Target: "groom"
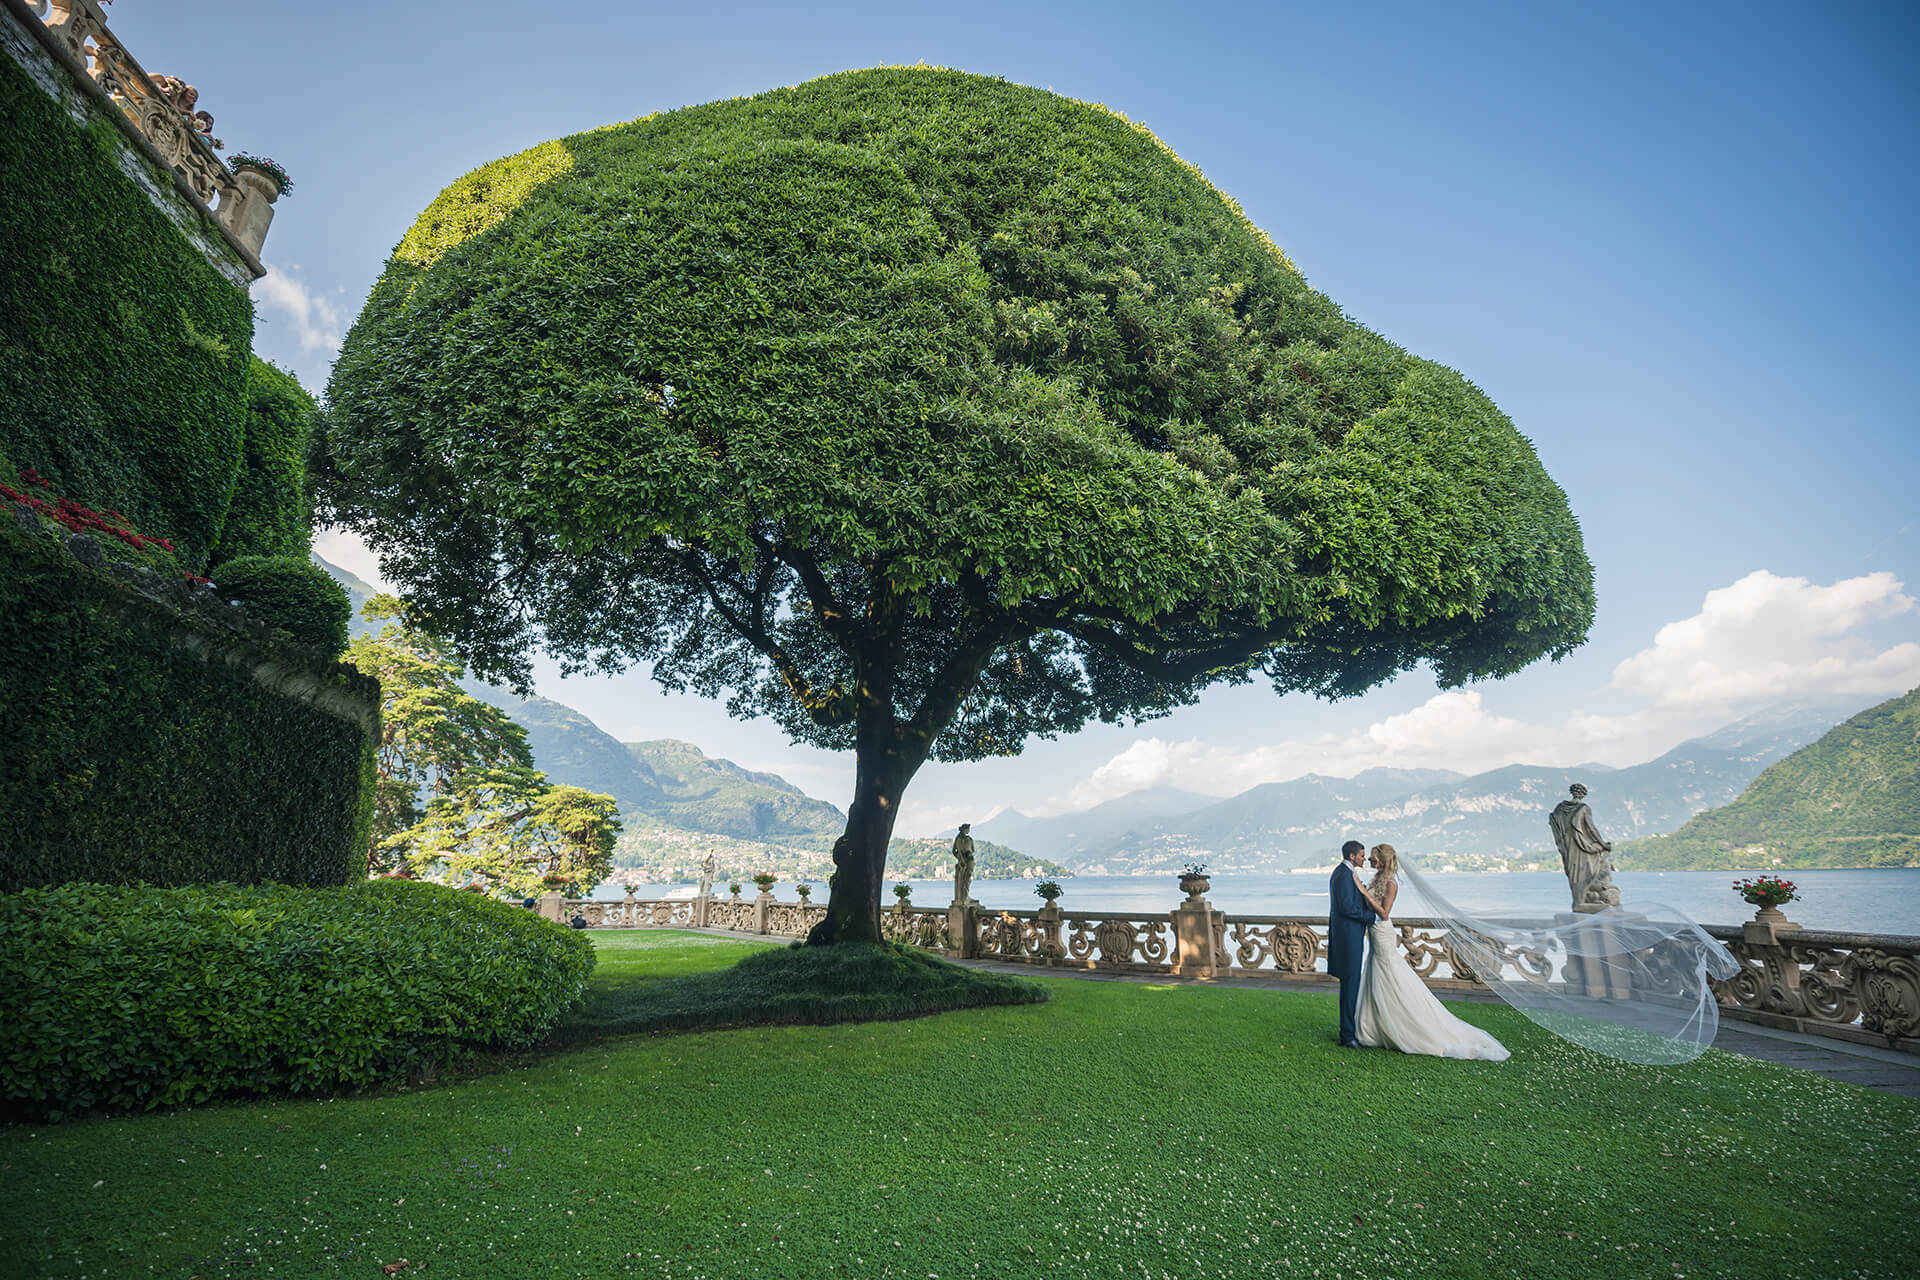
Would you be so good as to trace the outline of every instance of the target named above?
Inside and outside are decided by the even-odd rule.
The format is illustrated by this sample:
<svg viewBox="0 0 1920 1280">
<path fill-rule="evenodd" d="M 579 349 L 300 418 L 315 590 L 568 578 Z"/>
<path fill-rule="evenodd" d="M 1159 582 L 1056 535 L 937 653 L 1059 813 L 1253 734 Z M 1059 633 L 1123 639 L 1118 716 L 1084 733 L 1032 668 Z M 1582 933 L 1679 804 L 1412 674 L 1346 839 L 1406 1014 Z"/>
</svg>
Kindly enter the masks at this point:
<svg viewBox="0 0 1920 1280">
<path fill-rule="evenodd" d="M 1339 982 L 1339 1046 L 1361 1048 L 1357 1038 L 1357 1002 L 1367 928 L 1379 917 L 1368 906 L 1357 885 L 1358 867 L 1365 852 L 1364 844 L 1350 839 L 1341 847 L 1342 862 L 1333 871 L 1330 882 L 1330 908 L 1328 952 L 1329 974 Z"/>
</svg>

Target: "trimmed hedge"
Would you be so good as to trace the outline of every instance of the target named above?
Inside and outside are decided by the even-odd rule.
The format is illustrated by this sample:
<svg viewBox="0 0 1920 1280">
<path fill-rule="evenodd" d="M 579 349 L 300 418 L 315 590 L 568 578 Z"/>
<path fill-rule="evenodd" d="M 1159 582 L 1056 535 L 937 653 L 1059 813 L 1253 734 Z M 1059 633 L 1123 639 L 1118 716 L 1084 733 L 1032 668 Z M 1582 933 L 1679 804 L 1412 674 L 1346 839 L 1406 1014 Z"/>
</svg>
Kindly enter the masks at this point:
<svg viewBox="0 0 1920 1280">
<path fill-rule="evenodd" d="M 0 207 L 5 209 L 8 249 L 0 255 L 0 448 L 15 466 L 36 468 L 61 493 L 97 510 L 121 510 L 143 533 L 172 540 L 188 568 L 204 567 L 228 511 L 242 460 L 252 313 L 247 293 L 224 278 L 117 167 L 117 132 L 104 118 L 82 129 L 13 62 L 0 56 Z"/>
<path fill-rule="evenodd" d="M 0 767 L 0 807 L 9 827 L 0 845 L 0 891 L 72 881 L 174 885 L 221 880 L 339 886 L 362 871 L 372 810 L 376 742 L 362 726 L 260 686 L 248 663 L 223 660 L 225 654 L 251 652 L 243 639 L 133 591 L 109 574 L 78 565 L 53 538 L 24 529 L 11 517 L 0 520 Z M 314 665 L 315 676 L 364 691 L 365 680 L 347 669 Z"/>
<path fill-rule="evenodd" d="M 366 880 L 340 890 L 220 884 L 174 889 L 73 884 L 0 897 L 0 1022 L 8 1032 L 0 1060 L 0 1102 L 9 1116 L 63 1118 L 86 1110 L 151 1108 L 196 1103 L 228 1093 L 305 1092 L 366 1085 L 488 1048 L 519 1048 L 539 1040 L 583 991 L 595 960 L 587 938 L 516 906 L 436 885 Z"/>
<path fill-rule="evenodd" d="M 346 649 L 352 607 L 345 589 L 325 571 L 305 558 L 303 550 L 299 558 L 256 556 L 241 557 L 219 566 L 212 575 L 222 598 L 238 602 L 251 617 L 286 632 L 296 642 L 316 649 L 333 659 Z"/>
<path fill-rule="evenodd" d="M 306 459 L 319 408 L 292 374 L 254 356 L 250 361 L 246 386 L 247 409 L 242 467 L 212 561 L 215 565 L 243 557 L 280 557 L 304 559 L 309 551 L 311 506 L 307 494 Z"/>
</svg>

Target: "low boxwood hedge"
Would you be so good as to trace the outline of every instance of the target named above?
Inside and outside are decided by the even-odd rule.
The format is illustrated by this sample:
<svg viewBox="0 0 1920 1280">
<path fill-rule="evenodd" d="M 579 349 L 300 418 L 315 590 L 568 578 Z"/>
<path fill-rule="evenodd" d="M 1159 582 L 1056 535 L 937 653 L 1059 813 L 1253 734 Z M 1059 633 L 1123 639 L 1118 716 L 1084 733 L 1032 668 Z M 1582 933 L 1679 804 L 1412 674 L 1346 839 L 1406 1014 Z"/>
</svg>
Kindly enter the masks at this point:
<svg viewBox="0 0 1920 1280">
<path fill-rule="evenodd" d="M 193 1103 L 230 1093 L 302 1092 L 365 1085 L 486 1049 L 518 1048 L 539 1040 L 581 995 L 595 960 L 585 937 L 513 905 L 431 884 L 377 880 L 333 889 L 218 884 L 174 889 L 70 884 L 0 896 L 0 1105 L 11 1118 L 60 1118 L 88 1110 L 150 1108 Z"/>
</svg>

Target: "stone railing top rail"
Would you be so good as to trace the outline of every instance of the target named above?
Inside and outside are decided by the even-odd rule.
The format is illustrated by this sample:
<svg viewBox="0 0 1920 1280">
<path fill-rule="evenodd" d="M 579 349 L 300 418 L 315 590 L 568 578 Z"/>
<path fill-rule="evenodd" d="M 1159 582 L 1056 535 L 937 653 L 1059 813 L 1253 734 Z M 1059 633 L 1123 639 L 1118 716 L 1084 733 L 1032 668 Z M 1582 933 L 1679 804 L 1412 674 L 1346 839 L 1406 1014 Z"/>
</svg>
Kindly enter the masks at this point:
<svg viewBox="0 0 1920 1280">
<path fill-rule="evenodd" d="M 190 116 L 184 114 L 178 101 L 151 77 L 108 27 L 98 0 L 0 0 L 87 92 L 116 109 L 110 113 L 125 135 L 171 176 L 178 191 L 210 218 L 222 237 L 256 279 L 267 274 L 259 256 L 280 188 L 269 176 L 244 166 L 238 175 L 228 169 Z"/>
<path fill-rule="evenodd" d="M 1775 929 L 1775 937 L 1785 943 L 1825 947 L 1848 948 L 1872 947 L 1884 950 L 1901 950 L 1920 951 L 1920 936 L 1881 934 L 1811 929 Z M 1725 940 L 1742 939 L 1745 925 L 1726 926 L 1714 924 L 1701 926 L 1712 936 Z"/>
</svg>

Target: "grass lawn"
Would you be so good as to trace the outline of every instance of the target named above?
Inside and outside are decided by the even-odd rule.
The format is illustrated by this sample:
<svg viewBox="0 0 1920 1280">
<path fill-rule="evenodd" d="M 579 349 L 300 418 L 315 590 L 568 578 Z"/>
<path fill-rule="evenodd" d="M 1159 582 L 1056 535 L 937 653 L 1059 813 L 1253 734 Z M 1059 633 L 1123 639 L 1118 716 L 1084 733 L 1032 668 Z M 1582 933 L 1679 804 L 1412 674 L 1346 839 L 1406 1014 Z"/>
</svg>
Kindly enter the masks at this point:
<svg viewBox="0 0 1920 1280">
<path fill-rule="evenodd" d="M 1506 1064 L 1464 1063 L 1335 1049 L 1333 995 L 1049 979 L 1049 1003 L 956 1012 L 920 1020 L 630 1037 L 583 1045 L 517 1067 L 417 1090 L 336 1099 L 230 1103 L 177 1112 L 0 1130 L 0 1272 L 8 1276 L 370 1275 L 406 1259 L 405 1277 L 698 1276 L 1278 1276 L 1763 1277 L 1908 1276 L 1919 1251 L 1920 1103 L 1713 1051 L 1685 1068 L 1632 1068 L 1564 1044 L 1499 1006 L 1455 1006 L 1515 1051 Z M 645 971 L 679 975 L 732 963 L 756 944 L 648 932 L 595 934 L 604 956 L 593 1000 L 619 1001 Z"/>
</svg>

